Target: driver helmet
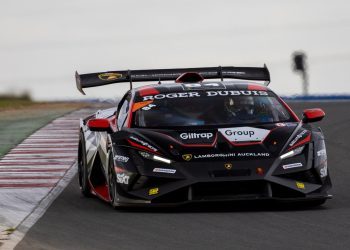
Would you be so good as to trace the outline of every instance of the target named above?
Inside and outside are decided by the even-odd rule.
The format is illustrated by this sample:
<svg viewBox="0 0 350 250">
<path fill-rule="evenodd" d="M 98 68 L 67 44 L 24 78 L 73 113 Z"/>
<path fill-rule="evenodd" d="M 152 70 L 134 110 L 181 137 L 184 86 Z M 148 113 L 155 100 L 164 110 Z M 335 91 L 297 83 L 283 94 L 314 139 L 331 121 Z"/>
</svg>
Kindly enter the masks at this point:
<svg viewBox="0 0 350 250">
<path fill-rule="evenodd" d="M 240 99 L 240 109 L 243 113 L 244 112 L 249 115 L 253 115 L 254 113 L 254 98 L 251 96 L 242 96 Z"/>
</svg>

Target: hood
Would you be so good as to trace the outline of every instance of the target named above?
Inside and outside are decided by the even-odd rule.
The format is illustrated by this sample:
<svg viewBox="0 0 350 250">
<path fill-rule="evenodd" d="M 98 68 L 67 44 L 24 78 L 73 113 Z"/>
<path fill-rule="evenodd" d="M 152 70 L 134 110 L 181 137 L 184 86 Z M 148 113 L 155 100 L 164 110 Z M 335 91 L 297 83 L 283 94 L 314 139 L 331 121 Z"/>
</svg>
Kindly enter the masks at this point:
<svg viewBox="0 0 350 250">
<path fill-rule="evenodd" d="M 299 123 L 276 123 L 256 126 L 248 126 L 226 127 L 212 129 L 184 128 L 171 130 L 165 129 L 140 129 L 138 128 L 126 129 L 128 134 L 127 145 L 151 152 L 180 161 L 208 161 L 222 159 L 229 159 L 242 160 L 251 158 L 255 159 L 264 158 L 274 158 L 280 155 L 282 150 Z"/>
</svg>

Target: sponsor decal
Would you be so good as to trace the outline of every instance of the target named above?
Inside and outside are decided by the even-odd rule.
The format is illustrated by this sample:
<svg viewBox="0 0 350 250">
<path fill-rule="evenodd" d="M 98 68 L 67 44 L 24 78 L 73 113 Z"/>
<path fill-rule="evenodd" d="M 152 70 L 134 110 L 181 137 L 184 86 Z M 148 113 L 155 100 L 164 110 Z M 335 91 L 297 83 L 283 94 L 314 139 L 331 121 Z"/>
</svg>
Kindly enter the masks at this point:
<svg viewBox="0 0 350 250">
<path fill-rule="evenodd" d="M 130 136 L 130 140 L 131 139 L 150 149 L 156 152 L 158 151 L 157 149 L 148 143 L 142 140 L 140 140 L 140 139 L 133 136 Z"/>
<path fill-rule="evenodd" d="M 148 194 L 151 195 L 155 195 L 159 193 L 159 188 L 153 188 L 149 189 L 149 190 Z"/>
<path fill-rule="evenodd" d="M 245 91 L 241 91 L 235 90 L 237 91 L 230 90 L 232 91 L 206 91 L 206 95 L 207 97 L 216 96 L 268 96 L 268 92 L 264 91 L 249 91 L 251 90 Z"/>
<path fill-rule="evenodd" d="M 276 123 L 276 126 L 279 127 L 293 127 L 296 125 L 294 123 L 290 123 L 287 122 L 283 123 Z"/>
<path fill-rule="evenodd" d="M 305 189 L 305 184 L 301 182 L 296 182 L 296 184 L 297 188 L 301 189 Z"/>
<path fill-rule="evenodd" d="M 289 146 L 293 146 L 299 139 L 303 137 L 303 135 L 304 135 L 309 131 L 306 130 L 301 131 L 290 143 Z"/>
<path fill-rule="evenodd" d="M 153 172 L 163 173 L 174 174 L 176 173 L 176 170 L 175 169 L 159 168 L 155 168 L 154 167 Z"/>
<path fill-rule="evenodd" d="M 160 94 L 148 96 L 144 96 L 143 99 L 143 101 L 154 100 L 163 99 L 168 98 L 166 99 L 181 98 L 185 98 L 200 97 L 200 94 L 197 92 L 184 92 L 180 93 L 176 93 Z"/>
<path fill-rule="evenodd" d="M 237 127 L 235 128 L 226 128 L 218 129 L 221 134 L 228 140 L 231 142 L 258 142 L 263 141 L 270 131 L 269 130 L 251 127 Z"/>
<path fill-rule="evenodd" d="M 236 156 L 239 157 L 268 157 L 271 155 L 268 153 L 236 153 Z"/>
<path fill-rule="evenodd" d="M 231 163 L 225 163 L 224 166 L 227 170 L 231 170 L 233 166 Z"/>
<path fill-rule="evenodd" d="M 141 109 L 146 111 L 151 109 L 157 106 L 154 104 L 150 104 L 146 106 Z"/>
<path fill-rule="evenodd" d="M 320 168 L 320 177 L 323 178 L 327 176 L 328 174 L 327 162 L 324 163 L 322 168 Z"/>
<path fill-rule="evenodd" d="M 128 185 L 129 184 L 129 180 L 130 176 L 129 176 L 124 173 L 117 173 L 117 183 L 124 184 Z"/>
<path fill-rule="evenodd" d="M 247 90 L 248 91 L 242 90 L 243 91 L 237 90 L 223 90 L 221 91 L 206 91 L 202 93 L 196 92 L 187 92 L 173 93 L 161 94 L 145 96 L 143 97 L 143 101 L 157 100 L 162 99 L 185 98 L 199 97 L 203 96 L 207 97 L 220 96 L 268 96 L 268 92 L 267 91 L 263 91 Z"/>
<path fill-rule="evenodd" d="M 180 136 L 180 138 L 185 140 L 192 139 L 211 139 L 209 138 L 213 137 L 213 133 L 181 133 Z"/>
<path fill-rule="evenodd" d="M 326 149 L 322 149 L 318 151 L 317 152 L 317 156 L 319 157 L 327 155 L 326 154 Z"/>
<path fill-rule="evenodd" d="M 103 73 L 98 75 L 98 78 L 105 81 L 110 81 L 118 79 L 123 77 L 123 75 L 119 73 L 114 73 L 110 72 L 108 73 Z"/>
<path fill-rule="evenodd" d="M 132 108 L 132 112 L 134 112 L 151 104 L 152 104 L 153 101 L 145 101 L 141 102 L 138 102 L 134 103 L 133 107 Z"/>
<path fill-rule="evenodd" d="M 182 86 L 184 90 L 202 90 L 203 88 L 208 89 L 226 89 L 226 86 L 224 84 L 220 83 L 183 83 Z"/>
<path fill-rule="evenodd" d="M 114 158 L 115 161 L 124 162 L 124 163 L 128 162 L 129 158 L 129 157 L 119 155 L 115 155 Z"/>
<path fill-rule="evenodd" d="M 194 155 L 193 158 L 196 159 L 214 158 L 220 158 L 237 157 L 268 157 L 271 155 L 268 153 L 260 153 L 252 152 L 248 152 L 246 153 L 224 153 L 212 154 L 208 154 Z"/>
<path fill-rule="evenodd" d="M 301 167 L 304 165 L 301 163 L 293 163 L 291 164 L 283 165 L 283 167 L 282 165 L 283 169 L 288 169 Z"/>
<path fill-rule="evenodd" d="M 185 154 L 181 156 L 183 157 L 182 158 L 187 161 L 190 161 L 192 158 L 192 154 Z"/>
</svg>

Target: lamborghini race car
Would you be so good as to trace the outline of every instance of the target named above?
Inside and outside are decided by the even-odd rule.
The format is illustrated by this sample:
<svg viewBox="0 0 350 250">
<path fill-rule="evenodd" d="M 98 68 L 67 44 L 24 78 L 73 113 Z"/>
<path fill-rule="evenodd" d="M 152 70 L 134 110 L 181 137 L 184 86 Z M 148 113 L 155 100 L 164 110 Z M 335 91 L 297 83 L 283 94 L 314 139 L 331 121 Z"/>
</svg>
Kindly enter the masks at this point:
<svg viewBox="0 0 350 250">
<path fill-rule="evenodd" d="M 116 107 L 99 111 L 81 120 L 78 162 L 80 189 L 85 196 L 94 195 L 116 206 L 151 205 L 176 205 L 194 202 L 210 202 L 244 200 L 267 200 L 290 201 L 315 205 L 321 205 L 331 196 L 328 192 L 332 186 L 328 173 L 325 140 L 321 129 L 312 127 L 310 123 L 320 121 L 326 114 L 320 109 L 305 109 L 301 121 L 283 100 L 267 87 L 271 79 L 267 66 L 259 68 L 251 67 L 225 67 L 123 71 L 116 71 L 76 75 L 77 88 L 83 93 L 84 88 L 124 82 L 130 82 L 130 88 Z M 136 88 L 132 87 L 133 82 L 149 82 L 153 84 Z"/>
</svg>

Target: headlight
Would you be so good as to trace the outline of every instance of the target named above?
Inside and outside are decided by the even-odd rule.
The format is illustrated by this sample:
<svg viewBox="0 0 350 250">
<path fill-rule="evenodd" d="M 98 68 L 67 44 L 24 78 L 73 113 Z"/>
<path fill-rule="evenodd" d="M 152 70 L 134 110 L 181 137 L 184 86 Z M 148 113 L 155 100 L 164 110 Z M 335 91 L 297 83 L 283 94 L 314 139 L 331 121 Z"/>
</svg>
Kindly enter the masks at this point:
<svg viewBox="0 0 350 250">
<path fill-rule="evenodd" d="M 301 153 L 303 150 L 305 146 L 301 146 L 301 147 L 296 148 L 280 156 L 280 158 L 281 160 L 289 158 L 297 155 Z"/>
<path fill-rule="evenodd" d="M 155 155 L 145 152 L 141 151 L 139 151 L 139 154 L 143 157 L 147 159 L 160 162 L 168 164 L 171 164 L 172 161 L 169 159 Z"/>
</svg>

